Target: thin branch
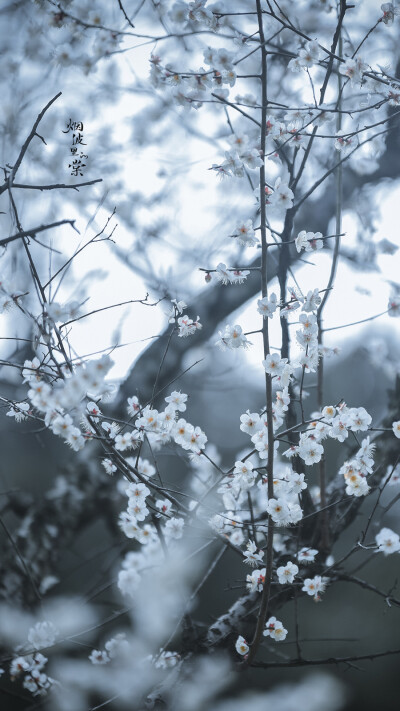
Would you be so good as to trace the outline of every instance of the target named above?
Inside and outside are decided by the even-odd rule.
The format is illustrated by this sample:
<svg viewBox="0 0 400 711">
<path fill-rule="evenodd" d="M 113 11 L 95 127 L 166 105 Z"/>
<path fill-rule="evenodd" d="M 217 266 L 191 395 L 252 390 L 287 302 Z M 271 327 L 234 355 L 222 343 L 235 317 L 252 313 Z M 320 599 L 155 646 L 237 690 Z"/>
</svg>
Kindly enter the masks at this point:
<svg viewBox="0 0 400 711">
<path fill-rule="evenodd" d="M 265 669 L 277 667 L 291 667 L 327 665 L 354 662 L 352 661 L 372 660 L 377 658 L 400 654 L 400 649 L 395 650 L 389 650 L 384 652 L 374 653 L 344 657 L 333 657 L 322 659 L 297 659 L 284 662 L 254 662 L 250 665 L 255 668 L 261 668 Z"/>
<path fill-rule="evenodd" d="M 130 26 L 134 29 L 136 28 L 128 16 L 122 4 L 122 2 L 121 0 L 117 0 L 119 6 L 126 20 Z"/>
<path fill-rule="evenodd" d="M 50 107 L 62 94 L 62 92 L 58 92 L 46 105 L 39 114 L 32 128 L 30 133 L 27 138 L 22 147 L 18 157 L 11 171 L 8 181 L 8 185 L 13 185 L 14 179 L 23 159 L 31 141 L 36 134 L 36 130 L 40 122 L 47 111 Z M 8 186 L 4 185 L 0 188 L 0 194 L 6 190 Z"/>
<path fill-rule="evenodd" d="M 65 219 L 43 226 L 33 228 L 29 230 L 19 232 L 7 238 L 0 240 L 0 246 L 4 246 L 7 244 L 23 237 L 28 237 L 30 236 L 34 238 L 37 233 L 65 224 L 70 224 L 73 228 L 79 235 L 79 231 L 75 227 L 75 220 Z"/>
<path fill-rule="evenodd" d="M 104 181 L 101 179 L 94 179 L 92 180 L 78 183 L 70 185 L 65 184 L 61 184 L 37 185 L 21 184 L 13 183 L 13 188 L 27 189 L 45 191 L 43 190 L 64 189 L 71 189 L 76 190 L 81 187 L 98 183 Z M 0 195 L 3 191 L 3 185 L 0 189 Z"/>
</svg>

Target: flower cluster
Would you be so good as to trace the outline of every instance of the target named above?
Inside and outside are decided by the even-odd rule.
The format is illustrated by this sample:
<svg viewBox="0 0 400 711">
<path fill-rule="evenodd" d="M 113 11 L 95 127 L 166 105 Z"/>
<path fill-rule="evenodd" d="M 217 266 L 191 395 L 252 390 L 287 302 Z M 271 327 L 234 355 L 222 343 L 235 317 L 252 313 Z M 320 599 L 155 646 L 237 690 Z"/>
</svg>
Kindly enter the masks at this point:
<svg viewBox="0 0 400 711">
<path fill-rule="evenodd" d="M 285 498 L 282 497 L 278 498 L 269 498 L 266 509 L 274 522 L 277 526 L 286 526 L 298 523 L 302 518 L 302 511 L 300 506 L 297 501 L 289 497 Z"/>
<path fill-rule="evenodd" d="M 263 633 L 264 636 L 269 637 L 275 641 L 281 641 L 285 640 L 288 631 L 284 627 L 282 623 L 273 616 L 272 615 L 266 623 Z"/>
<path fill-rule="evenodd" d="M 247 348 L 252 344 L 247 338 L 242 329 L 240 325 L 230 326 L 226 324 L 224 332 L 219 331 L 220 338 L 216 341 L 216 345 L 222 350 L 230 349 L 233 350 L 240 348 Z"/>
<path fill-rule="evenodd" d="M 360 56 L 353 58 L 347 57 L 344 62 L 339 65 L 339 72 L 350 80 L 351 86 L 354 86 L 362 82 L 363 74 L 368 68 L 366 64 L 363 61 Z"/>
<path fill-rule="evenodd" d="M 238 284 L 242 283 L 246 279 L 250 272 L 247 270 L 240 270 L 227 268 L 227 266 L 223 263 L 219 263 L 216 268 L 215 273 L 215 277 L 218 282 L 224 285 L 231 284 Z"/>
<path fill-rule="evenodd" d="M 246 587 L 249 592 L 261 592 L 264 586 L 266 571 L 265 568 L 254 570 L 251 574 L 247 574 L 246 579 Z"/>
<path fill-rule="evenodd" d="M 272 319 L 273 315 L 278 307 L 277 301 L 277 297 L 275 293 L 272 293 L 269 297 L 265 297 L 257 301 L 257 310 L 264 318 L 268 318 Z"/>
<path fill-rule="evenodd" d="M 202 324 L 200 322 L 200 318 L 198 315 L 196 320 L 190 319 L 189 316 L 183 313 L 187 306 L 185 302 L 181 300 L 172 299 L 171 302 L 172 306 L 168 307 L 165 313 L 168 318 L 169 323 L 175 323 L 178 328 L 178 336 L 184 338 L 192 335 L 202 328 Z"/>
<path fill-rule="evenodd" d="M 233 147 L 225 152 L 225 160 L 220 164 L 213 164 L 211 168 L 222 177 L 230 176 L 231 177 L 243 178 L 246 174 L 246 170 L 254 170 L 264 165 L 258 148 L 251 143 L 247 136 L 239 145 L 237 141 Z"/>
<path fill-rule="evenodd" d="M 167 651 L 163 651 L 161 648 L 159 654 L 154 656 L 153 660 L 155 668 L 160 669 L 168 669 L 172 668 L 177 665 L 181 657 L 177 652 Z"/>
<path fill-rule="evenodd" d="M 362 441 L 362 445 L 354 459 L 345 462 L 339 471 L 344 477 L 346 484 L 346 493 L 357 497 L 365 495 L 369 493 L 370 488 L 367 482 L 367 476 L 373 471 L 374 461 L 372 455 L 376 445 L 370 443 L 370 438 L 368 437 Z"/>
<path fill-rule="evenodd" d="M 16 657 L 11 661 L 10 668 L 10 676 L 12 680 L 23 677 L 22 684 L 23 688 L 27 690 L 35 696 L 45 696 L 51 687 L 56 683 L 54 679 L 48 676 L 42 671 L 48 660 L 48 659 L 40 653 Z"/>
<path fill-rule="evenodd" d="M 184 25 L 184 27 L 191 27 L 192 23 L 196 25 L 203 25 L 210 29 L 215 30 L 217 29 L 217 19 L 210 9 L 206 8 L 207 0 L 195 0 L 188 3 L 179 0 L 174 3 L 168 14 L 171 21 L 178 25 Z"/>
<path fill-rule="evenodd" d="M 202 328 L 202 324 L 200 323 L 200 319 L 199 315 L 195 321 L 191 319 L 186 315 L 184 315 L 176 320 L 179 328 L 178 337 L 187 337 L 193 335 Z"/>
<path fill-rule="evenodd" d="M 319 46 L 317 40 L 306 41 L 304 48 L 300 49 L 298 53 L 298 56 L 290 60 L 288 66 L 292 72 L 299 72 L 303 69 L 309 69 L 314 66 L 314 64 L 318 62 L 320 53 Z"/>
<path fill-rule="evenodd" d="M 317 463 L 321 460 L 324 451 L 321 443 L 327 436 L 342 442 L 348 437 L 349 431 L 358 432 L 367 430 L 372 420 L 364 408 L 349 408 L 343 403 L 340 407 L 326 406 L 321 413 L 313 413 L 315 419 L 311 424 L 311 428 L 300 435 L 298 447 L 292 447 L 284 453 L 288 456 L 299 455 L 308 466 Z M 353 460 L 344 464 L 339 472 L 345 476 L 347 484 L 346 493 L 357 496 L 367 495 L 369 488 L 365 478 L 372 470 L 373 464 L 372 453 L 375 445 L 369 443 L 369 437 L 364 439 L 360 449 Z"/>
<path fill-rule="evenodd" d="M 313 597 L 316 602 L 320 601 L 320 594 L 324 592 L 328 581 L 328 579 L 318 575 L 313 578 L 308 578 L 304 580 L 304 584 L 302 590 L 308 595 Z"/>
<path fill-rule="evenodd" d="M 297 252 L 301 252 L 304 248 L 305 252 L 310 252 L 322 249 L 323 245 L 323 238 L 322 233 L 318 232 L 316 233 L 303 231 L 300 232 L 295 240 L 295 244 Z"/>
<path fill-rule="evenodd" d="M 252 247 L 258 245 L 259 241 L 255 235 L 255 232 L 253 227 L 253 223 L 251 219 L 247 220 L 238 222 L 237 225 L 232 234 L 232 237 L 240 244 L 246 247 Z"/>
<path fill-rule="evenodd" d="M 89 361 L 84 365 L 79 365 L 73 370 L 67 369 L 62 377 L 55 377 L 53 370 L 50 366 L 44 367 L 36 357 L 31 361 L 25 361 L 22 373 L 23 379 L 29 384 L 28 397 L 31 403 L 31 407 L 26 403 L 19 403 L 13 404 L 9 412 L 18 421 L 25 419 L 29 413 L 37 411 L 43 419 L 46 426 L 56 435 L 61 437 L 74 451 L 78 451 L 84 447 L 85 441 L 91 437 L 93 430 L 91 422 L 97 422 L 101 413 L 96 403 L 92 399 L 100 400 L 105 399 L 113 392 L 113 386 L 103 380 L 112 366 L 112 360 L 106 355 L 98 360 Z M 83 422 L 84 432 L 77 424 L 77 420 Z M 88 397 L 90 402 L 85 402 Z"/>
<path fill-rule="evenodd" d="M 188 73 L 178 71 L 169 64 L 163 65 L 159 56 L 153 54 L 150 59 L 150 79 L 153 86 L 158 89 L 169 90 L 172 101 L 186 110 L 192 108 L 199 109 L 205 100 L 210 100 L 211 94 L 215 94 L 225 100 L 229 95 L 228 86 L 232 87 L 236 81 L 236 76 L 231 59 L 232 53 L 220 49 L 220 53 L 205 52 L 205 63 L 213 62 L 214 66 L 209 69 L 202 67 Z"/>
<path fill-rule="evenodd" d="M 106 642 L 103 650 L 93 649 L 88 659 L 95 665 L 102 665 L 110 663 L 112 659 L 120 658 L 123 656 L 128 654 L 130 650 L 130 646 L 124 634 L 120 633 Z"/>
</svg>

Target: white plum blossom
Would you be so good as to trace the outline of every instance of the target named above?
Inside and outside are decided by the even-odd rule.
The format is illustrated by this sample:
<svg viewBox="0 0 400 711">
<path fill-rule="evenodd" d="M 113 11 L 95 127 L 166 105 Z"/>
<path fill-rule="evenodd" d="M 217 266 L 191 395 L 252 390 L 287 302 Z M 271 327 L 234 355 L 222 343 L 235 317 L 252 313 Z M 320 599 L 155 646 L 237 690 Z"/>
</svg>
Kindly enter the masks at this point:
<svg viewBox="0 0 400 711">
<path fill-rule="evenodd" d="M 234 471 L 233 469 L 233 474 L 238 474 L 248 476 L 246 475 L 252 476 L 253 468 L 253 464 L 249 461 L 236 461 L 235 464 Z"/>
<path fill-rule="evenodd" d="M 187 394 L 183 393 L 180 391 L 173 391 L 170 395 L 165 398 L 165 401 L 173 406 L 176 411 L 183 412 L 186 410 L 186 403 L 188 398 Z"/>
<path fill-rule="evenodd" d="M 246 488 L 250 488 L 254 483 L 257 473 L 255 470 L 253 473 L 253 465 L 248 461 L 244 462 L 240 461 L 235 461 L 235 467 L 233 473 L 234 477 L 233 482 L 234 487 L 237 483 L 241 487 Z"/>
<path fill-rule="evenodd" d="M 294 193 L 289 187 L 287 183 L 278 178 L 274 186 L 274 191 L 269 198 L 269 205 L 279 216 L 285 214 L 285 212 L 293 206 Z"/>
<path fill-rule="evenodd" d="M 81 432 L 78 427 L 73 427 L 71 431 L 68 434 L 65 440 L 64 439 L 65 443 L 69 445 L 73 451 L 79 451 L 83 448 L 85 444 L 85 440 Z"/>
<path fill-rule="evenodd" d="M 321 461 L 322 456 L 324 451 L 322 445 L 317 442 L 314 437 L 305 435 L 301 435 L 298 452 L 299 456 L 303 459 L 306 465 L 312 465 Z"/>
<path fill-rule="evenodd" d="M 121 592 L 125 595 L 131 596 L 133 598 L 141 580 L 140 574 L 133 568 L 127 568 L 129 569 L 124 569 L 119 572 L 118 577 L 117 585 Z"/>
<path fill-rule="evenodd" d="M 179 1 L 174 3 L 168 14 L 172 22 L 179 24 L 186 22 L 188 19 L 188 4 L 184 2 Z"/>
<path fill-rule="evenodd" d="M 23 402 L 13 403 L 10 408 L 6 415 L 10 417 L 14 417 L 16 422 L 20 422 L 26 420 L 30 411 L 30 407 L 29 403 Z"/>
<path fill-rule="evenodd" d="M 284 369 L 287 364 L 287 359 L 285 358 L 281 359 L 277 353 L 267 355 L 265 360 L 262 361 L 264 368 L 266 373 L 272 376 L 278 375 L 282 375 Z"/>
<path fill-rule="evenodd" d="M 299 570 L 298 566 L 290 561 L 284 566 L 280 566 L 277 570 L 278 579 L 280 584 L 292 583 Z"/>
<path fill-rule="evenodd" d="M 225 285 L 231 283 L 231 276 L 229 271 L 225 264 L 221 262 L 217 266 L 215 270 L 215 274 L 216 278 L 220 283 Z"/>
<path fill-rule="evenodd" d="M 136 483 L 130 482 L 126 488 L 125 492 L 129 499 L 133 499 L 137 502 L 138 501 L 144 501 L 146 497 L 150 495 L 150 491 L 145 484 L 141 483 Z"/>
<path fill-rule="evenodd" d="M 245 414 L 241 415 L 240 418 L 241 423 L 240 428 L 245 433 L 252 435 L 261 427 L 260 416 L 258 413 L 251 413 L 248 409 Z"/>
<path fill-rule="evenodd" d="M 127 408 L 128 414 L 132 417 L 136 415 L 139 412 L 140 408 L 140 404 L 138 399 L 136 396 L 132 396 L 132 397 L 127 399 L 128 404 Z"/>
<path fill-rule="evenodd" d="M 278 525 L 287 525 L 290 521 L 290 511 L 288 505 L 284 499 L 280 499 L 270 498 L 267 505 L 267 510 L 273 521 Z"/>
<path fill-rule="evenodd" d="M 39 370 L 41 366 L 40 360 L 36 357 L 31 361 L 27 360 L 24 362 L 24 366 L 22 371 L 23 383 L 30 383 L 41 379 L 41 375 Z"/>
<path fill-rule="evenodd" d="M 318 575 L 313 578 L 308 578 L 304 580 L 304 584 L 301 590 L 307 593 L 306 594 L 313 597 L 315 601 L 320 601 L 320 593 L 324 593 L 327 583 L 327 579 Z"/>
<path fill-rule="evenodd" d="M 354 58 L 346 58 L 344 62 L 340 64 L 339 69 L 340 74 L 350 79 L 351 86 L 361 83 L 363 74 L 368 68 L 366 64 L 363 61 L 360 56 Z"/>
<path fill-rule="evenodd" d="M 310 41 L 306 42 L 305 47 L 299 51 L 300 64 L 304 67 L 309 68 L 315 64 L 318 61 L 320 52 L 318 43 L 315 39 Z"/>
<path fill-rule="evenodd" d="M 394 435 L 398 438 L 400 438 L 400 420 L 392 423 L 392 428 Z"/>
<path fill-rule="evenodd" d="M 71 416 L 67 414 L 68 415 L 62 416 L 60 415 L 55 418 L 52 423 L 52 427 L 53 433 L 57 435 L 61 435 L 67 437 L 74 428 L 73 420 Z"/>
<path fill-rule="evenodd" d="M 381 4 L 381 9 L 383 13 L 382 21 L 388 26 L 392 25 L 394 21 L 394 17 L 400 14 L 399 8 L 396 8 L 393 3 L 389 2 Z"/>
<path fill-rule="evenodd" d="M 347 156 L 354 147 L 355 149 L 355 137 L 345 133 L 344 131 L 339 131 L 336 133 L 336 137 L 334 145 L 335 149 L 341 153 L 343 157 Z"/>
<path fill-rule="evenodd" d="M 348 415 L 348 425 L 349 429 L 355 432 L 362 431 L 366 431 L 371 423 L 372 422 L 372 418 L 363 407 L 358 408 L 353 408 L 349 410 Z"/>
<path fill-rule="evenodd" d="M 124 451 L 132 448 L 133 444 L 132 439 L 132 433 L 126 432 L 127 433 L 117 434 L 115 438 L 115 448 L 119 451 Z"/>
<path fill-rule="evenodd" d="M 298 73 L 302 71 L 304 67 L 301 61 L 299 56 L 298 56 L 291 58 L 288 64 L 288 68 L 294 73 Z"/>
<path fill-rule="evenodd" d="M 156 669 L 168 669 L 172 668 L 177 665 L 180 659 L 180 655 L 176 652 L 168 651 L 161 651 L 160 649 L 160 653 L 157 657 L 155 662 L 154 660 L 154 665 Z"/>
<path fill-rule="evenodd" d="M 112 475 L 117 471 L 117 468 L 109 458 L 106 458 L 102 460 L 102 465 L 104 468 L 107 474 Z"/>
<path fill-rule="evenodd" d="M 393 318 L 394 317 L 399 317 L 400 315 L 400 294 L 392 294 L 389 299 L 388 306 L 388 315 Z"/>
<path fill-rule="evenodd" d="M 257 309 L 260 314 L 265 318 L 272 318 L 277 308 L 277 297 L 275 293 L 271 293 L 270 297 L 265 297 L 257 301 Z"/>
<path fill-rule="evenodd" d="M 111 439 L 115 439 L 115 438 L 118 433 L 120 429 L 120 425 L 114 422 L 111 423 L 104 421 L 101 424 L 102 428 L 108 435 Z"/>
<path fill-rule="evenodd" d="M 314 562 L 315 557 L 318 553 L 318 550 L 310 548 L 303 548 L 298 552 L 297 557 L 298 562 L 305 563 L 309 563 Z"/>
<path fill-rule="evenodd" d="M 265 568 L 255 570 L 251 573 L 246 575 L 246 585 L 247 589 L 251 592 L 261 592 L 264 586 L 266 572 Z"/>
<path fill-rule="evenodd" d="M 178 336 L 184 338 L 195 334 L 198 329 L 199 331 L 202 327 L 202 324 L 200 322 L 200 318 L 198 315 L 196 320 L 194 321 L 185 315 L 178 318 L 177 322 L 179 329 Z"/>
<path fill-rule="evenodd" d="M 139 525 L 135 516 L 130 514 L 127 510 L 120 513 L 118 523 L 119 526 L 127 538 L 133 539 L 140 540 L 141 534 L 141 529 Z"/>
<path fill-rule="evenodd" d="M 386 94 L 389 106 L 396 107 L 400 106 L 400 88 L 398 87 L 392 86 L 387 89 Z"/>
<path fill-rule="evenodd" d="M 172 306 L 168 308 L 166 314 L 168 317 L 170 323 L 174 323 L 177 317 L 182 314 L 187 305 L 183 300 L 178 301 L 177 299 L 172 299 L 171 302 Z"/>
<path fill-rule="evenodd" d="M 318 232 L 307 232 L 304 230 L 300 232 L 295 240 L 295 244 L 297 252 L 301 252 L 303 248 L 306 252 L 310 252 L 322 249 L 323 245 L 323 238 L 322 233 Z"/>
<path fill-rule="evenodd" d="M 137 465 L 138 473 L 147 478 L 151 478 L 155 475 L 156 471 L 155 467 L 146 459 L 139 458 Z"/>
<path fill-rule="evenodd" d="M 368 494 L 370 490 L 368 483 L 364 475 L 356 471 L 355 470 L 352 474 L 345 477 L 347 486 L 345 490 L 348 495 L 353 495 L 356 497 L 364 496 Z"/>
<path fill-rule="evenodd" d="M 232 271 L 231 279 L 231 283 L 235 284 L 239 284 L 243 283 L 246 279 L 250 272 L 249 270 L 244 270 L 236 269 Z"/>
<path fill-rule="evenodd" d="M 379 532 L 375 537 L 378 548 L 379 551 L 384 553 L 385 556 L 396 552 L 400 552 L 400 536 L 388 528 L 382 528 Z"/>
<path fill-rule="evenodd" d="M 299 494 L 303 490 L 307 488 L 307 484 L 304 480 L 306 476 L 302 473 L 298 473 L 293 471 L 290 471 L 285 478 L 287 482 L 290 493 Z"/>
<path fill-rule="evenodd" d="M 108 664 L 111 660 L 106 651 L 104 650 L 98 650 L 94 649 L 88 657 L 92 664 L 97 665 L 101 665 Z"/>
<path fill-rule="evenodd" d="M 305 298 L 302 306 L 302 310 L 308 313 L 312 312 L 316 312 L 317 308 L 321 303 L 321 299 L 318 288 L 313 289 L 315 290 L 309 290 Z"/>
<path fill-rule="evenodd" d="M 348 421 L 346 413 L 342 413 L 335 416 L 331 422 L 331 427 L 329 431 L 329 436 L 337 440 L 342 443 L 348 436 Z"/>
<path fill-rule="evenodd" d="M 172 507 L 172 503 L 169 499 L 165 499 L 163 500 L 156 500 L 155 504 L 157 509 L 160 511 L 160 514 L 169 515 L 171 512 Z"/>
<path fill-rule="evenodd" d="M 191 451 L 198 454 L 204 448 L 208 438 L 206 436 L 199 427 L 195 427 L 182 418 L 180 418 L 172 427 L 171 434 L 175 442 L 180 445 L 183 449 Z"/>
<path fill-rule="evenodd" d="M 244 558 L 244 563 L 248 564 L 253 567 L 258 563 L 262 563 L 263 561 L 264 554 L 262 551 L 258 550 L 256 545 L 254 541 L 248 541 L 246 550 L 243 554 Z"/>
<path fill-rule="evenodd" d="M 248 221 L 238 223 L 232 235 L 238 242 L 244 246 L 252 247 L 258 244 L 260 242 L 257 238 L 253 227 L 253 223 L 251 219 L 247 220 Z"/>
<path fill-rule="evenodd" d="M 215 272 L 215 276 L 217 281 L 224 285 L 231 284 L 235 284 L 242 283 L 246 279 L 250 272 L 247 270 L 241 270 L 231 269 L 227 268 L 224 263 L 219 263 L 216 268 Z"/>
<path fill-rule="evenodd" d="M 246 655 L 247 654 L 249 650 L 249 646 L 243 636 L 239 636 L 236 641 L 235 646 L 236 651 L 242 656 Z"/>
<path fill-rule="evenodd" d="M 58 635 L 58 632 L 53 623 L 49 621 L 35 623 L 35 626 L 30 629 L 28 635 L 28 641 L 32 647 L 36 650 L 51 646 L 55 643 Z"/>
<path fill-rule="evenodd" d="M 387 482 L 388 486 L 395 486 L 399 484 L 400 484 L 400 464 L 399 464 L 394 468 L 395 467 L 389 465 L 387 469 L 386 475 L 385 482 Z"/>
<path fill-rule="evenodd" d="M 373 471 L 374 463 L 373 455 L 375 444 L 371 443 L 369 437 L 362 441 L 361 446 L 354 459 L 345 462 L 339 470 L 339 474 L 343 474 L 346 484 L 346 493 L 358 497 L 367 495 L 370 490 L 366 477 Z"/>
<path fill-rule="evenodd" d="M 334 406 L 328 405 L 330 406 L 325 406 L 322 411 L 322 415 L 324 418 L 330 422 L 332 421 L 336 414 L 336 409 Z"/>
<path fill-rule="evenodd" d="M 311 40 L 306 42 L 303 48 L 299 50 L 298 56 L 290 60 L 288 66 L 293 72 L 298 72 L 304 69 L 308 69 L 314 66 L 315 63 L 318 62 L 320 52 L 318 42 L 315 40 Z"/>
<path fill-rule="evenodd" d="M 282 623 L 273 616 L 267 620 L 263 634 L 264 636 L 268 636 L 275 641 L 284 641 L 287 635 L 287 631 L 284 627 Z"/>
<path fill-rule="evenodd" d="M 260 167 L 263 165 L 263 161 L 260 155 L 258 150 L 254 148 L 255 149 L 248 149 L 244 151 L 239 153 L 240 160 L 250 169 L 255 169 Z"/>
<path fill-rule="evenodd" d="M 244 333 L 240 325 L 230 326 L 226 324 L 224 332 L 220 331 L 219 332 L 220 339 L 215 344 L 223 350 L 229 349 L 248 348 L 251 344 Z"/>
<path fill-rule="evenodd" d="M 171 517 L 166 523 L 164 527 L 164 533 L 167 539 L 173 539 L 177 540 L 181 538 L 183 534 L 183 530 L 185 522 L 183 518 Z"/>
</svg>

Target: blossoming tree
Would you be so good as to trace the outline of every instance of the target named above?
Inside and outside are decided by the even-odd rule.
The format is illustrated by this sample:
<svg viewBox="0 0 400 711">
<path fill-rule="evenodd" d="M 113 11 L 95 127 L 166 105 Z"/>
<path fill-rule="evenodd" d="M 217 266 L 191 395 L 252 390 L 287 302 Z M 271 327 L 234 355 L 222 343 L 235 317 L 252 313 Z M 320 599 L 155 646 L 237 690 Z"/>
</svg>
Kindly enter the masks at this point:
<svg viewBox="0 0 400 711">
<path fill-rule="evenodd" d="M 237 709 L 244 701 L 215 700 L 231 679 L 248 679 L 253 670 L 290 669 L 347 664 L 400 654 L 400 647 L 362 649 L 356 640 L 347 654 L 322 651 L 314 657 L 307 646 L 317 633 L 301 634 L 300 605 L 336 600 L 342 582 L 367 590 L 390 608 L 386 624 L 393 625 L 400 602 L 396 592 L 355 574 L 377 556 L 398 558 L 400 534 L 382 518 L 398 500 L 400 418 L 398 369 L 391 367 L 392 393 L 384 419 L 376 422 L 361 402 L 349 402 L 339 388 L 333 400 L 326 400 L 327 359 L 336 357 L 338 348 L 326 344 L 326 333 L 355 323 L 328 324 L 326 308 L 334 297 L 339 260 L 362 268 L 397 250 L 389 240 L 374 243 L 373 202 L 363 204 L 364 232 L 356 244 L 344 227 L 345 212 L 357 192 L 384 178 L 397 178 L 399 90 L 396 49 L 396 6 L 331 0 L 216 2 L 90 2 L 42 0 L 30 3 L 12 3 L 2 11 L 10 25 L 21 24 L 18 52 L 32 62 L 20 67 L 9 53 L 8 112 L 3 125 L 4 150 L 2 196 L 4 223 L 1 288 L 5 341 L 13 343 L 3 358 L 5 414 L 22 430 L 47 432 L 74 453 L 74 465 L 36 502 L 24 492 L 5 491 L 0 523 L 8 545 L 2 562 L 2 662 L 4 693 L 26 705 L 65 709 L 114 708 Z M 129 176 L 123 174 L 125 155 L 101 123 L 89 138 L 77 115 L 61 125 L 71 141 L 67 180 L 58 169 L 66 149 L 65 140 L 48 147 L 62 90 L 73 87 L 79 69 L 82 112 L 88 99 L 83 92 L 98 72 L 99 82 L 90 97 L 97 112 L 105 92 L 111 105 L 119 88 L 125 96 L 147 97 L 139 110 L 127 102 L 137 143 L 152 144 L 184 130 L 189 153 L 192 139 L 211 143 L 219 157 L 207 167 L 211 180 L 219 181 L 217 211 L 223 212 L 222 238 L 203 246 L 150 239 L 138 215 L 128 210 Z M 206 344 L 228 356 L 232 350 L 245 368 L 247 351 L 256 351 L 264 405 L 258 409 L 250 398 L 230 437 L 246 436 L 229 462 L 221 459 L 218 436 L 185 417 L 195 395 L 183 391 L 179 381 L 189 372 L 195 378 L 197 362 L 183 365 L 188 349 Z M 140 357 L 118 386 L 110 377 L 116 343 L 100 353 L 77 353 L 75 329 L 95 315 L 133 304 L 147 314 L 164 309 L 167 329 Z M 90 276 L 73 297 L 62 297 L 81 253 L 101 244 L 149 287 L 150 294 L 100 306 L 84 306 L 91 295 Z M 72 595 L 59 576 L 60 556 L 101 512 L 118 553 L 100 583 Z M 273 705 L 284 710 L 295 704 L 335 711 L 343 705 L 341 690 L 330 676 L 305 677 L 294 686 L 255 694 L 244 702 L 253 711 Z M 240 567 L 239 593 L 206 624 L 199 613 L 227 557 Z M 132 90 L 121 62 L 147 52 L 149 76 L 138 75 Z M 94 234 L 72 249 L 67 243 L 78 207 L 89 220 L 85 231 Z M 392 280 L 385 312 L 366 317 L 395 319 L 400 313 L 400 286 Z M 30 124 L 13 125 L 13 97 L 26 86 L 30 101 L 20 109 Z M 119 244 L 114 215 L 140 234 L 132 248 Z M 43 59 L 50 59 L 46 88 L 55 92 L 32 114 L 35 92 L 43 93 Z M 232 314 L 250 299 L 258 327 L 254 329 Z M 156 207 L 173 205 L 173 189 L 160 193 Z M 134 196 L 142 211 L 157 201 L 137 191 Z M 178 267 L 172 275 L 157 269 L 158 258 Z M 93 203 L 108 216 L 97 231 Z M 205 278 L 206 288 L 195 295 L 195 272 Z M 159 229 L 174 234 L 173 215 Z M 177 482 L 172 468 L 184 466 L 185 477 Z M 389 51 L 395 68 L 380 66 Z M 316 393 L 314 406 L 306 404 L 309 389 Z M 321 271 L 321 255 L 329 261 L 328 272 Z M 347 530 L 356 525 L 350 544 Z"/>
</svg>

